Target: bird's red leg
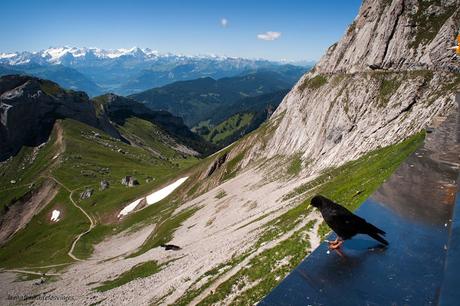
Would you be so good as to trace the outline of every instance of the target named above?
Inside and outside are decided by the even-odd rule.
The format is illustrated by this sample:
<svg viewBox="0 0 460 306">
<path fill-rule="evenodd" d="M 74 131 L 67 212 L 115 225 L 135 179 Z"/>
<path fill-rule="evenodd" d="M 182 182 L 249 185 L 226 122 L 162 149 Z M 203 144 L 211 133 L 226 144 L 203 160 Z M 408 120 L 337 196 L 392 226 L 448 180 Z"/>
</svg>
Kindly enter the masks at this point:
<svg viewBox="0 0 460 306">
<path fill-rule="evenodd" d="M 328 241 L 329 247 L 331 249 L 339 242 L 339 238 L 338 237 L 333 241 Z"/>
<path fill-rule="evenodd" d="M 344 241 L 340 238 L 341 239 L 337 238 L 333 243 L 329 245 L 329 248 L 334 250 L 339 249 L 340 249 Z"/>
</svg>

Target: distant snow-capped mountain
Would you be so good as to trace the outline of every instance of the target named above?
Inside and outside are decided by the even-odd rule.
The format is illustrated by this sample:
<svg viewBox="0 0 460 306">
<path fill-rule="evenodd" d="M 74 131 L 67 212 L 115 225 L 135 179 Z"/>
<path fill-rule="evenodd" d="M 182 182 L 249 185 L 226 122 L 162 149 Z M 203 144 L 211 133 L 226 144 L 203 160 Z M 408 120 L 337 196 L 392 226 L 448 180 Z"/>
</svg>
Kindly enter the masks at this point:
<svg viewBox="0 0 460 306">
<path fill-rule="evenodd" d="M 59 64 L 72 63 L 95 60 L 112 60 L 122 58 L 135 58 L 140 60 L 149 61 L 161 58 L 194 59 L 205 59 L 224 60 L 229 59 L 245 61 L 265 61 L 260 59 L 249 59 L 223 56 L 213 55 L 184 55 L 168 53 L 163 53 L 147 48 L 131 47 L 133 48 L 108 49 L 81 47 L 83 48 L 64 46 L 66 47 L 54 47 L 34 52 L 26 51 L 10 53 L 0 53 L 0 63 L 12 65 L 17 65 L 33 63 L 38 64 Z"/>
<path fill-rule="evenodd" d="M 139 47 L 116 49 L 66 47 L 55 47 L 35 52 L 26 51 L 10 53 L 0 53 L 0 71 L 16 71 L 41 77 L 47 77 L 65 87 L 72 83 L 71 88 L 87 91 L 92 95 L 110 91 L 120 94 L 131 94 L 177 81 L 188 80 L 204 77 L 211 77 L 215 79 L 234 76 L 259 69 L 270 69 L 275 71 L 288 64 L 284 61 L 277 62 L 261 59 L 252 59 L 213 55 L 185 55 L 159 52 L 148 48 L 137 48 Z M 84 85 L 80 85 L 82 79 L 85 79 Z M 57 70 L 56 66 L 66 67 Z M 52 74 L 47 70 L 53 70 Z"/>
<path fill-rule="evenodd" d="M 15 65 L 19 64 L 36 63 L 41 64 L 45 63 L 54 64 L 61 64 L 70 60 L 77 59 L 83 60 L 98 59 L 115 59 L 123 56 L 138 57 L 142 58 L 146 60 L 156 57 L 159 53 L 148 48 L 143 49 L 136 47 L 128 49 L 123 48 L 111 50 L 106 50 L 98 48 L 85 48 L 69 47 L 54 47 L 35 52 L 31 52 L 27 51 L 11 53 L 0 53 L 0 62 L 6 64 Z"/>
</svg>

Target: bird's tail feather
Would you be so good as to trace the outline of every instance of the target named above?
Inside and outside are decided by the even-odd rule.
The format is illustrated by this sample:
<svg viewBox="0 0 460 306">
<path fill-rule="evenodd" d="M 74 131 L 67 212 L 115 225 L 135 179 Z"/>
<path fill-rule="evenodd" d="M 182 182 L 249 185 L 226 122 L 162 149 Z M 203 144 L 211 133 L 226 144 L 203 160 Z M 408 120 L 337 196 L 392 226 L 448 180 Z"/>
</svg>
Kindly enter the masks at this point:
<svg viewBox="0 0 460 306">
<path fill-rule="evenodd" d="M 368 227 L 368 232 L 374 232 L 381 235 L 385 235 L 386 233 L 382 230 L 375 226 L 369 223 L 367 223 Z"/>
<path fill-rule="evenodd" d="M 369 236 L 383 244 L 387 246 L 388 244 L 389 246 L 389 243 L 377 233 L 375 232 L 372 232 L 368 233 Z"/>
</svg>

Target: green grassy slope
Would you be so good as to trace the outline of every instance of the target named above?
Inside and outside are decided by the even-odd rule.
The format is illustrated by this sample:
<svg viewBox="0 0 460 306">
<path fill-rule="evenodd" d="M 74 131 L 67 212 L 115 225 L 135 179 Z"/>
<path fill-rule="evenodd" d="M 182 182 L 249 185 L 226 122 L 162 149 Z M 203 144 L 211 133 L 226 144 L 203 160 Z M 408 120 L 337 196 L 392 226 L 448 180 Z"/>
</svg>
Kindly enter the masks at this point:
<svg viewBox="0 0 460 306">
<path fill-rule="evenodd" d="M 100 241 L 108 234 L 112 234 L 143 222 L 154 222 L 156 217 L 161 214 L 168 200 L 143 210 L 141 214 L 134 214 L 119 222 L 116 215 L 124 206 L 142 195 L 148 194 L 198 161 L 196 158 L 174 153 L 163 144 L 157 143 L 154 137 L 146 137 L 145 143 L 167 155 L 168 159 L 161 159 L 144 148 L 131 146 L 109 136 L 101 131 L 73 120 L 64 120 L 60 123 L 62 128 L 64 152 L 60 157 L 53 159 L 58 150 L 55 131 L 50 140 L 39 152 L 33 162 L 25 165 L 24 170 L 14 171 L 23 167 L 24 162 L 31 159 L 33 148 L 25 148 L 16 156 L 0 165 L 1 185 L 0 194 L 8 194 L 7 200 L 2 200 L 2 206 L 11 205 L 11 198 L 19 198 L 28 190 L 31 183 L 38 187 L 40 182 L 48 177 L 52 177 L 62 184 L 56 197 L 23 229 L 18 232 L 15 237 L 0 248 L 0 267 L 22 267 L 58 264 L 72 261 L 67 253 L 74 238 L 89 227 L 89 221 L 78 209 L 73 206 L 69 198 L 70 192 L 74 201 L 86 211 L 97 224 L 93 231 L 83 237 L 77 245 L 74 254 L 78 257 L 86 258 L 91 254 L 93 243 Z M 121 178 L 127 175 L 133 175 L 140 181 L 140 186 L 129 188 L 121 184 Z M 141 120 L 128 121 L 126 129 L 137 129 L 141 123 L 149 128 L 143 133 L 154 132 L 154 128 Z M 49 222 L 51 211 L 58 206 L 64 215 L 58 223 Z M 94 194 L 88 199 L 80 200 L 80 193 L 86 188 L 94 188 Z M 99 185 L 102 178 L 110 182 L 110 188 L 103 191 L 99 190 Z M 11 179 L 17 180 L 16 184 L 10 184 Z"/>
<path fill-rule="evenodd" d="M 92 100 L 100 114 L 104 114 L 115 124 L 120 128 L 127 127 L 123 132 L 133 134 L 134 138 L 128 139 L 133 143 L 149 148 L 142 143 L 146 140 L 152 144 L 152 140 L 154 140 L 153 145 L 162 145 L 163 149 L 166 147 L 176 147 L 178 142 L 188 147 L 201 154 L 206 155 L 215 151 L 215 147 L 211 143 L 207 142 L 198 135 L 190 131 L 188 127 L 184 125 L 182 118 L 173 115 L 165 111 L 154 111 L 150 109 L 143 104 L 139 103 L 132 99 L 111 94 L 107 94 L 95 98 Z M 124 136 L 129 137 L 129 135 Z"/>
<path fill-rule="evenodd" d="M 131 141 L 131 140 L 138 145 L 146 149 L 150 149 L 154 152 L 156 152 L 166 159 L 172 159 L 179 158 L 184 155 L 180 154 L 171 147 L 176 145 L 173 140 L 169 137 L 159 128 L 154 124 L 146 120 L 134 117 L 127 119 L 124 125 L 119 128 L 123 135 Z"/>
<path fill-rule="evenodd" d="M 161 270 L 161 265 L 154 261 L 148 261 L 143 263 L 142 263 L 135 266 L 128 271 L 123 273 L 116 278 L 112 280 L 108 280 L 101 285 L 96 288 L 97 291 L 103 292 L 118 287 L 138 278 L 144 278 L 156 273 Z"/>
<path fill-rule="evenodd" d="M 32 189 L 30 184 L 38 185 L 42 179 L 39 175 L 51 166 L 52 162 L 52 158 L 58 149 L 55 143 L 56 139 L 56 134 L 55 132 L 50 135 L 50 140 L 39 149 L 35 149 L 31 147 L 23 147 L 15 157 L 1 163 L 0 164 L 0 215 L 4 212 L 5 206 L 9 205 L 14 199 L 19 199 Z M 15 180 L 14 184 L 10 183 Z"/>
<path fill-rule="evenodd" d="M 199 131 L 200 135 L 207 140 L 215 144 L 220 144 L 222 143 L 231 136 L 240 131 L 249 125 L 254 116 L 254 113 L 238 113 L 231 116 L 227 119 L 215 126 L 211 125 L 208 121 L 210 120 L 201 122 L 194 130 Z"/>
<path fill-rule="evenodd" d="M 78 209 L 73 206 L 68 200 L 69 192 L 61 188 L 57 196 L 37 215 L 30 221 L 26 228 L 17 233 L 12 240 L 0 248 L 0 267 L 15 268 L 33 266 L 44 266 L 72 262 L 67 253 L 72 242 L 77 235 L 87 229 L 89 223 Z M 57 206 L 63 214 L 62 220 L 55 223 L 49 221 L 51 211 Z"/>
<path fill-rule="evenodd" d="M 212 115 L 209 119 L 200 122 L 191 129 L 204 138 L 220 147 L 224 147 L 241 138 L 245 135 L 257 129 L 263 123 L 264 123 L 271 114 L 282 101 L 288 90 L 283 90 L 270 93 L 241 99 L 230 105 L 223 105 L 214 111 Z"/>
</svg>

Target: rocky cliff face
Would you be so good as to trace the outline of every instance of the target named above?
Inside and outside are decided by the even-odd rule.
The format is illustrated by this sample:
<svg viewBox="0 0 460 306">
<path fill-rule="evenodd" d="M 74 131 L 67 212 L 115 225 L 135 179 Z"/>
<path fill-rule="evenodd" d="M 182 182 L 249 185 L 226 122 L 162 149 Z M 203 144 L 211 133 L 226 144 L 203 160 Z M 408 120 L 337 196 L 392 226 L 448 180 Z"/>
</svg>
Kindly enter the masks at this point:
<svg viewBox="0 0 460 306">
<path fill-rule="evenodd" d="M 351 73 L 376 68 L 393 70 L 426 69 L 460 72 L 459 60 L 453 52 L 449 52 L 448 48 L 454 45 L 455 39 L 459 29 L 460 21 L 460 1 L 456 0 L 365 0 L 362 5 L 358 15 L 340 41 L 329 48 L 326 54 L 316 66 L 317 71 L 323 73 L 333 73 L 342 72 Z"/>
<path fill-rule="evenodd" d="M 455 107 L 454 92 L 460 89 L 460 59 L 448 47 L 454 44 L 457 31 L 460 25 L 460 1 L 368 0 L 363 3 L 358 15 L 342 39 L 331 47 L 312 71 L 303 76 L 286 97 L 272 117 L 272 124 L 277 127 L 266 144 L 253 145 L 251 157 L 258 156 L 268 158 L 280 155 L 302 154 L 303 160 L 311 165 L 308 171 L 313 172 L 349 161 L 377 148 L 398 142 L 428 126 L 434 117 L 445 114 Z"/>
<path fill-rule="evenodd" d="M 98 117 L 93 104 L 85 93 L 64 90 L 53 82 L 27 76 L 10 75 L 0 78 L 0 161 L 5 159 L 14 154 L 24 145 L 35 146 L 47 141 L 56 119 L 65 118 L 74 119 L 105 131 L 114 137 L 120 138 L 119 133 L 110 123 L 107 117 L 103 114 Z"/>
</svg>

